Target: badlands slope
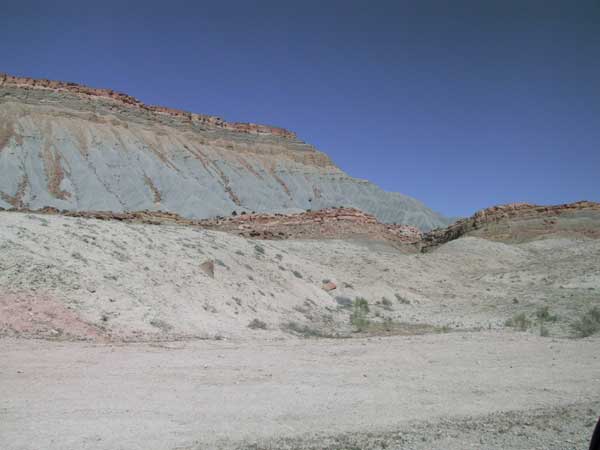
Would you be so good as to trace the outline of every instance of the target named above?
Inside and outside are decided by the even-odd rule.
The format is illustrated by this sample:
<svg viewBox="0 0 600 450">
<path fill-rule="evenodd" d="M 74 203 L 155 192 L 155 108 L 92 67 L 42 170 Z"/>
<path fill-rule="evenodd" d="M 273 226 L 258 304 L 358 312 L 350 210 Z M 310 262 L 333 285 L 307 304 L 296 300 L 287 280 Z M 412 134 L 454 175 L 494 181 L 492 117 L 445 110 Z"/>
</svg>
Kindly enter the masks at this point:
<svg viewBox="0 0 600 450">
<path fill-rule="evenodd" d="M 0 448 L 12 450 L 78 450 L 323 449 L 372 449 L 465 450 L 585 449 L 600 407 L 599 335 L 574 340 L 570 324 L 592 306 L 600 306 L 600 240 L 580 235 L 547 234 L 542 238 L 508 244 L 468 235 L 420 253 L 408 253 L 383 240 L 256 240 L 188 225 L 156 225 L 5 211 L 0 213 L 0 399 Z M 359 295 L 369 301 L 371 326 L 359 334 L 350 326 L 348 302 Z M 545 323 L 549 336 L 541 336 L 535 313 L 546 305 L 554 319 Z M 524 332 L 506 326 L 506 320 L 521 312 L 532 322 Z M 333 281 L 338 288 L 326 292 L 323 280 Z M 214 261 L 214 274 L 206 268 L 205 261 Z M 257 318 L 265 327 L 248 327 Z"/>
<path fill-rule="evenodd" d="M 0 328 L 4 335 L 88 338 L 94 340 L 148 340 L 182 338 L 203 338 L 282 337 L 290 334 L 289 322 L 296 322 L 322 335 L 351 335 L 348 302 L 362 296 L 370 303 L 372 321 L 381 322 L 387 319 L 399 324 L 457 330 L 504 328 L 504 322 L 516 313 L 533 314 L 541 305 L 566 318 L 574 317 L 600 300 L 600 239 L 556 237 L 512 245 L 469 236 L 453 241 L 425 254 L 407 254 L 381 240 L 306 240 L 260 241 L 190 226 L 136 224 L 48 215 L 0 212 L 0 248 L 3 256 L 0 262 Z M 568 335 L 568 320 L 550 323 L 552 335 Z M 255 318 L 266 323 L 267 330 L 252 330 L 246 326 Z M 202 269 L 203 262 L 214 262 L 214 277 Z M 322 284 L 330 279 L 338 288 L 326 292 Z"/>
<path fill-rule="evenodd" d="M 62 210 L 83 211 L 99 210 L 116 212 L 144 210 L 160 210 L 176 213 L 189 218 L 205 218 L 230 214 L 234 211 L 291 212 L 335 206 L 354 207 L 373 214 L 382 222 L 414 225 L 426 230 L 446 225 L 449 221 L 416 200 L 398 193 L 385 192 L 368 181 L 352 178 L 336 167 L 326 155 L 298 139 L 294 133 L 280 128 L 252 124 L 230 123 L 216 117 L 145 105 L 135 98 L 109 90 L 89 88 L 75 84 L 15 77 L 0 74 L 0 207 L 31 208 L 55 207 Z"/>
</svg>

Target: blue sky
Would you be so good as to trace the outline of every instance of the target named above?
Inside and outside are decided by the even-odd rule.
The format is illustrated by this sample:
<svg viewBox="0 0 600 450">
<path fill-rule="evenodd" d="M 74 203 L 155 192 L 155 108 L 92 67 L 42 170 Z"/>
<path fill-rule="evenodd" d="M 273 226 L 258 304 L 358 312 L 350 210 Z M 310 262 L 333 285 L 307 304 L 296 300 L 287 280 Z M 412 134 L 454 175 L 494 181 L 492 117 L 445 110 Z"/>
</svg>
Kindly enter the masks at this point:
<svg viewBox="0 0 600 450">
<path fill-rule="evenodd" d="M 414 196 L 441 213 L 452 216 L 469 215 L 478 209 L 500 203 L 524 201 L 546 204 L 586 199 L 600 201 L 600 1 L 569 1 L 487 0 L 469 1 L 309 1 L 108 1 L 22 1 L 3 4 L 0 19 L 0 70 L 16 75 L 65 80 L 126 92 L 145 102 L 221 116 L 228 120 L 270 124 L 288 128 L 329 155 L 348 174 L 373 181 L 385 189 Z"/>
</svg>

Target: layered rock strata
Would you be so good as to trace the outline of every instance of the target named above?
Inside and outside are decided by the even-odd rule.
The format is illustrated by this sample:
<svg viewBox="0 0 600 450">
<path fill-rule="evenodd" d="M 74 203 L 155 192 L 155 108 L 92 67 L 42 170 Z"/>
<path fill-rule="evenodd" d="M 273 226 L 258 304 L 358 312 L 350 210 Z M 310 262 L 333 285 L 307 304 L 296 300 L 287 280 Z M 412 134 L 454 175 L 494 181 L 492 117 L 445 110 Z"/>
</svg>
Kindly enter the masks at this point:
<svg viewBox="0 0 600 450">
<path fill-rule="evenodd" d="M 145 104 L 133 97 L 107 89 L 95 89 L 72 83 L 0 75 L 0 207 L 38 209 L 51 206 L 60 210 L 124 212 L 146 210 L 173 212 L 185 218 L 200 219 L 229 215 L 233 212 L 288 213 L 342 206 L 357 208 L 375 216 L 380 222 L 410 225 L 426 230 L 446 225 L 449 221 L 416 200 L 398 193 L 385 192 L 370 182 L 350 177 L 334 165 L 328 156 L 298 138 L 294 133 L 282 128 L 248 123 L 228 122 L 218 117 Z"/>
<path fill-rule="evenodd" d="M 583 237 L 600 238 L 600 203 L 585 201 L 573 203 L 547 206 L 543 206 L 526 203 L 518 203 L 496 206 L 479 211 L 469 218 L 459 220 L 446 228 L 434 230 L 423 235 L 420 245 L 423 251 L 427 251 L 452 240 L 465 236 L 476 236 L 498 241 L 511 242 L 519 242 L 541 237 L 552 234 L 578 235 Z"/>
</svg>

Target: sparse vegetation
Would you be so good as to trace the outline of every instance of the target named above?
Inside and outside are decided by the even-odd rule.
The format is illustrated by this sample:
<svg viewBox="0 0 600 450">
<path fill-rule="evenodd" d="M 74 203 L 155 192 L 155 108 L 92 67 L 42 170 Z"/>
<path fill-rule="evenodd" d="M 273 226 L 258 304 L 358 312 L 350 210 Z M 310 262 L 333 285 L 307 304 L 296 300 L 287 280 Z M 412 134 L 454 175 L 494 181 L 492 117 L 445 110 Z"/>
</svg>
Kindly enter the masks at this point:
<svg viewBox="0 0 600 450">
<path fill-rule="evenodd" d="M 396 293 L 395 292 L 395 296 L 398 302 L 402 304 L 409 304 L 411 303 L 410 300 L 407 299 L 401 296 L 400 294 Z"/>
<path fill-rule="evenodd" d="M 600 307 L 593 307 L 584 313 L 576 320 L 571 324 L 571 327 L 574 335 L 581 338 L 588 337 L 592 335 L 600 332 Z"/>
<path fill-rule="evenodd" d="M 365 298 L 357 297 L 353 303 L 353 309 L 350 315 L 350 322 L 357 332 L 364 331 L 368 326 L 370 322 L 367 316 L 370 310 L 369 307 L 368 302 Z"/>
<path fill-rule="evenodd" d="M 352 307 L 353 302 L 352 301 L 350 298 L 342 296 L 336 296 L 335 299 L 339 306 L 344 308 L 348 308 Z"/>
<path fill-rule="evenodd" d="M 150 325 L 160 329 L 164 332 L 168 332 L 172 330 L 173 326 L 164 321 L 160 319 L 154 319 L 150 321 Z"/>
<path fill-rule="evenodd" d="M 519 331 L 526 331 L 531 325 L 531 320 L 527 317 L 525 313 L 514 314 L 516 315 L 506 321 L 505 324 L 508 327 L 512 327 Z"/>
<path fill-rule="evenodd" d="M 389 332 L 392 331 L 393 327 L 393 321 L 390 317 L 386 317 L 383 322 L 383 326 L 385 331 Z"/>
<path fill-rule="evenodd" d="M 259 244 L 256 244 L 254 248 L 255 252 L 258 254 L 263 255 L 265 254 L 265 250 L 263 246 Z"/>
<path fill-rule="evenodd" d="M 223 262 L 223 261 L 219 259 L 216 259 L 214 260 L 215 264 L 216 264 L 222 267 L 224 267 L 228 269 L 230 268 Z"/>
<path fill-rule="evenodd" d="M 536 315 L 537 319 L 541 322 L 555 322 L 558 320 L 558 316 L 554 315 L 553 316 L 550 312 L 549 306 L 542 306 L 536 310 Z"/>
<path fill-rule="evenodd" d="M 297 278 L 302 279 L 303 277 L 303 275 L 298 271 L 294 270 L 293 272 L 292 270 L 293 275 Z"/>
<path fill-rule="evenodd" d="M 382 297 L 381 304 L 385 306 L 386 307 L 391 307 L 392 305 L 392 301 L 391 301 L 387 298 L 386 297 Z"/>
<path fill-rule="evenodd" d="M 301 323 L 294 321 L 290 321 L 285 323 L 281 327 L 283 331 L 291 332 L 298 335 L 309 338 L 310 337 L 332 337 L 328 335 L 317 329 Z"/>
<path fill-rule="evenodd" d="M 263 321 L 259 319 L 255 318 L 248 324 L 248 328 L 253 329 L 253 330 L 260 329 L 264 330 L 267 329 L 267 324 Z"/>
</svg>

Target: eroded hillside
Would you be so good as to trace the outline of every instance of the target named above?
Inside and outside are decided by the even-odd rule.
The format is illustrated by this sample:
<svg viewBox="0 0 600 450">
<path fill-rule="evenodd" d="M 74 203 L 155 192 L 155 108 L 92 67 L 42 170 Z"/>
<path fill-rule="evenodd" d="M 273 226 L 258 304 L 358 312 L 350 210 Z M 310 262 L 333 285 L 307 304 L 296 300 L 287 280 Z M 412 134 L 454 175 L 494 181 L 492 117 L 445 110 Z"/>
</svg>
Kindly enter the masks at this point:
<svg viewBox="0 0 600 450">
<path fill-rule="evenodd" d="M 337 206 L 354 207 L 373 214 L 382 222 L 408 224 L 427 230 L 447 224 L 447 220 L 414 199 L 397 193 L 389 193 L 366 181 L 352 178 L 336 167 L 328 157 L 286 130 L 268 126 L 227 122 L 217 117 L 146 105 L 131 96 L 104 89 L 95 89 L 75 84 L 0 75 L 0 207 L 30 208 L 35 209 L 46 207 L 78 211 L 112 211 L 163 210 L 191 218 L 205 218 L 230 214 L 234 211 L 288 212 Z"/>
<path fill-rule="evenodd" d="M 194 338 L 269 338 L 299 335 L 330 336 L 356 336 L 350 317 L 355 298 L 364 298 L 368 305 L 367 319 L 376 334 L 405 334 L 486 328 L 506 328 L 506 321 L 522 312 L 534 322 L 537 309 L 546 307 L 561 319 L 548 324 L 553 335 L 569 335 L 571 321 L 600 300 L 600 240 L 583 237 L 558 237 L 511 245 L 475 237 L 459 238 L 425 254 L 401 252 L 388 241 L 348 239 L 306 240 L 255 240 L 192 226 L 131 223 L 49 215 L 1 212 L 0 243 L 0 327 L 5 335 L 103 340 L 144 340 Z"/>
</svg>

